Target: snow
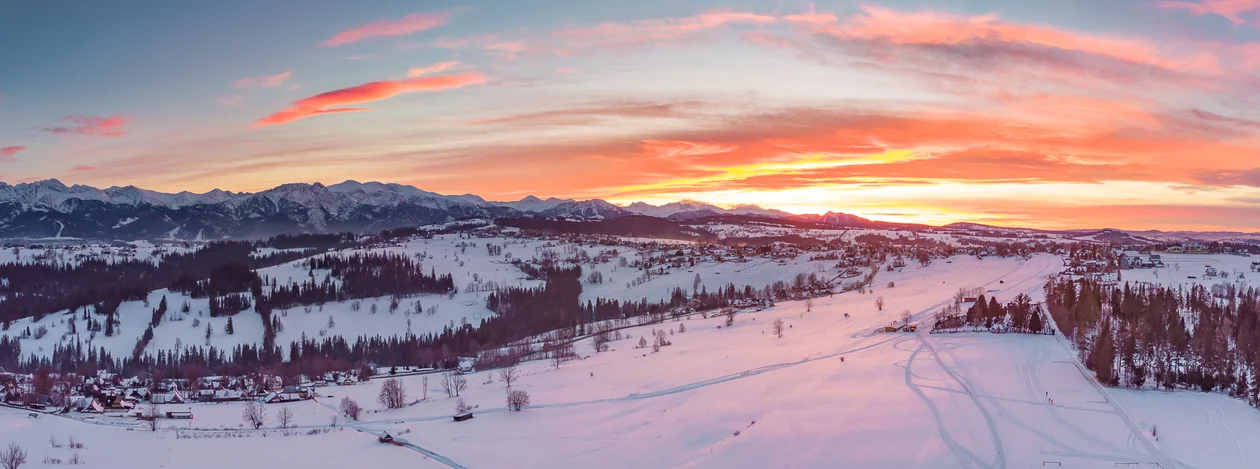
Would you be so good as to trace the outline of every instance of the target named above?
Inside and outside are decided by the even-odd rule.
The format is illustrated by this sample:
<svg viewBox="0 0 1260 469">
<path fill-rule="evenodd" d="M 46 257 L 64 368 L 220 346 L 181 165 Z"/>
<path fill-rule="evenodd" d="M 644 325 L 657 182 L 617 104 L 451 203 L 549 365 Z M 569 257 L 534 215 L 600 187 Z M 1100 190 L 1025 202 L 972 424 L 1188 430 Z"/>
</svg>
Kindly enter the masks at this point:
<svg viewBox="0 0 1260 469">
<path fill-rule="evenodd" d="M 1248 468 L 1260 463 L 1260 412 L 1240 400 L 1214 393 L 1146 391 L 1119 389 L 1111 391 L 1129 410 L 1147 432 L 1154 427 L 1159 438 L 1157 444 L 1168 454 L 1188 467 L 1209 468 Z"/>
<path fill-rule="evenodd" d="M 173 431 L 148 432 L 136 428 L 126 429 L 84 423 L 51 415 L 44 415 L 36 419 L 29 418 L 24 411 L 0 407 L 0 439 L 21 445 L 28 453 L 26 467 L 40 467 L 45 457 L 58 458 L 65 465 L 76 452 L 87 468 L 150 468 L 171 467 L 195 469 L 220 469 L 224 467 L 329 467 L 331 461 L 370 461 L 373 468 L 422 468 L 443 467 L 432 461 L 424 461 L 416 454 L 401 448 L 378 444 L 374 436 L 346 428 L 329 429 L 310 436 L 305 430 L 242 433 L 181 431 L 178 435 Z M 70 449 L 67 444 L 71 437 L 84 445 L 82 449 Z M 61 448 L 53 448 L 49 441 L 54 436 Z"/>
<path fill-rule="evenodd" d="M 547 360 L 523 363 L 513 388 L 529 392 L 532 404 L 520 413 L 504 410 L 504 387 L 494 370 L 470 373 L 462 399 L 476 407 L 472 421 L 451 421 L 455 399 L 445 397 L 438 374 L 401 376 L 410 400 L 419 399 L 427 378 L 429 399 L 397 410 L 384 410 L 375 402 L 382 378 L 355 385 L 316 388 L 321 397 L 314 401 L 267 405 L 268 422 L 262 431 L 241 428 L 241 403 L 163 405 L 164 410 L 192 410 L 195 420 L 162 420 L 158 433 L 143 431 L 133 419 L 100 416 L 93 423 L 49 416 L 29 420 L 24 413 L 0 409 L 0 437 L 26 445 L 33 458 L 68 452 L 47 446 L 48 435 L 75 436 L 88 444 L 82 457 L 101 467 L 201 467 L 289 465 L 319 467 L 351 458 L 364 467 L 683 467 L 694 468 L 813 467 L 898 468 L 1113 468 L 1126 463 L 1169 468 L 1250 468 L 1260 457 L 1260 412 L 1224 395 L 1107 389 L 1097 385 L 1059 336 L 976 333 L 941 334 L 876 332 L 906 310 L 922 325 L 961 288 L 978 287 L 1005 302 L 1024 292 L 1039 300 L 1043 278 L 1063 267 L 1060 258 L 1044 254 L 1025 259 L 960 257 L 878 274 L 875 294 L 846 293 L 816 299 L 810 312 L 804 302 L 784 302 L 764 311 L 739 313 L 729 328 L 722 317 L 688 319 L 627 328 L 606 353 L 594 353 L 588 339 L 576 344 L 581 358 L 554 368 Z M 336 417 L 336 402 L 350 396 L 366 409 L 359 423 Z M 665 329 L 672 344 L 655 353 L 634 346 L 654 329 Z M 454 238 L 392 248 L 434 254 L 435 265 Z M 294 410 L 296 429 L 278 430 L 275 416 L 284 405 Z M 373 438 L 386 430 L 408 446 L 381 445 Z M 781 339 L 772 336 L 769 325 L 777 318 L 790 325 Z M 876 295 L 888 300 L 883 312 L 872 304 Z M 472 263 L 472 247 L 460 258 Z M 895 288 L 878 287 L 894 280 Z"/>
<path fill-rule="evenodd" d="M 1171 287 L 1199 285 L 1210 286 L 1222 283 L 1245 284 L 1252 277 L 1260 278 L 1260 273 L 1251 271 L 1251 263 L 1260 261 L 1260 257 L 1246 257 L 1230 254 L 1177 254 L 1157 252 L 1165 266 L 1154 268 L 1126 269 L 1121 272 L 1121 282 L 1147 282 Z M 1229 277 L 1209 277 L 1205 275 L 1208 265 L 1220 272 L 1227 273 Z"/>
</svg>

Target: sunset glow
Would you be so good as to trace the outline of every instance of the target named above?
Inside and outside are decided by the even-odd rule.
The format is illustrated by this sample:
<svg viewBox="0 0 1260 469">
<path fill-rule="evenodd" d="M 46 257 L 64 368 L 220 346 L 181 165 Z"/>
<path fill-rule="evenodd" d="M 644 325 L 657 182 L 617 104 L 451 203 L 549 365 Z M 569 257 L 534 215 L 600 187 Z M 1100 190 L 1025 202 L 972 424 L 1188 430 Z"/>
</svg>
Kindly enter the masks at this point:
<svg viewBox="0 0 1260 469">
<path fill-rule="evenodd" d="M 797 213 L 845 212 L 876 220 L 936 224 L 964 221 L 1051 229 L 1116 227 L 1130 229 L 1260 231 L 1260 116 L 1253 96 L 1260 87 L 1260 2 L 1212 0 L 1000 1 L 648 1 L 614 6 L 600 2 L 487 2 L 356 2 L 310 7 L 303 2 L 189 3 L 160 8 L 84 5 L 71 11 L 36 1 L 0 8 L 0 43 L 7 69 L 0 77 L 0 179 L 10 184 L 48 178 L 103 187 L 130 185 L 161 191 L 257 191 L 290 182 L 380 181 L 414 185 L 428 191 L 514 201 L 525 195 L 654 203 L 691 199 L 727 206 L 750 204 Z"/>
</svg>

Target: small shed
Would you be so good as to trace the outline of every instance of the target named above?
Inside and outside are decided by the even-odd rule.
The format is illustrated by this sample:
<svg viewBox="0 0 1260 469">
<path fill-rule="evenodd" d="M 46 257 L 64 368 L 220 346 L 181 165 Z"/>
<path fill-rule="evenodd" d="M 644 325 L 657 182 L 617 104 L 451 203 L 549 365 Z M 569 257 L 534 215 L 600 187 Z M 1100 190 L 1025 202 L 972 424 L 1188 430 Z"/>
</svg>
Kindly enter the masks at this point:
<svg viewBox="0 0 1260 469">
<path fill-rule="evenodd" d="M 395 438 L 386 431 L 382 431 L 378 437 L 378 441 L 382 443 L 393 443 Z"/>
<path fill-rule="evenodd" d="M 470 412 L 465 412 L 463 413 L 458 413 L 453 416 L 453 420 L 456 422 L 460 422 L 472 419 L 474 415 Z"/>
</svg>

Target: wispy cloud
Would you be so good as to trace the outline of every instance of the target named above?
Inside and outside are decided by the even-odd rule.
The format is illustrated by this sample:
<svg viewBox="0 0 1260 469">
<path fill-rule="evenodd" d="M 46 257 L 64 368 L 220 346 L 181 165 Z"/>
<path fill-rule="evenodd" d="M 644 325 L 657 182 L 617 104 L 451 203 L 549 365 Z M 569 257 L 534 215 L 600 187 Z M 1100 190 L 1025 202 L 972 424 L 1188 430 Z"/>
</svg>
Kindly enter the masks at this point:
<svg viewBox="0 0 1260 469">
<path fill-rule="evenodd" d="M 448 23 L 452 15 L 448 12 L 438 12 L 434 13 L 413 13 L 397 19 L 382 19 L 340 32 L 321 44 L 326 47 L 338 46 L 376 37 L 402 36 L 439 27 Z"/>
<path fill-rule="evenodd" d="M 271 75 L 264 75 L 253 77 L 248 77 L 240 79 L 236 82 L 236 87 L 241 89 L 259 87 L 266 88 L 281 87 L 292 75 L 292 71 L 286 71 L 282 73 Z"/>
<path fill-rule="evenodd" d="M 10 162 L 14 160 L 17 154 L 27 149 L 27 147 L 23 146 L 8 146 L 6 147 L 0 147 L 0 162 Z"/>
<path fill-rule="evenodd" d="M 244 95 L 230 95 L 226 96 L 218 97 L 217 101 L 220 105 L 231 107 L 237 106 L 244 102 Z"/>
<path fill-rule="evenodd" d="M 453 89 L 487 82 L 487 77 L 481 73 L 472 72 L 459 74 L 417 77 L 405 80 L 373 82 L 323 93 L 294 102 L 291 107 L 256 120 L 253 127 L 258 127 L 288 123 L 304 118 L 322 114 L 365 111 L 369 109 L 353 107 L 338 107 L 344 106 L 379 101 L 404 93 Z"/>
<path fill-rule="evenodd" d="M 95 166 L 80 164 L 75 166 L 71 168 L 70 172 L 82 172 L 93 171 L 97 169 Z"/>
<path fill-rule="evenodd" d="M 445 61 L 422 67 L 414 67 L 409 70 L 408 77 L 413 78 L 426 75 L 430 75 L 450 70 L 460 66 L 462 62 L 456 61 Z"/>
<path fill-rule="evenodd" d="M 131 121 L 129 117 L 118 115 L 112 115 L 108 117 L 82 116 L 68 116 L 59 120 L 68 124 L 68 125 L 41 128 L 44 131 L 56 134 L 67 134 L 89 136 L 112 137 L 120 137 L 126 135 L 125 125 Z"/>
<path fill-rule="evenodd" d="M 1195 54 L 1188 56 L 1176 56 L 1164 53 L 1148 41 L 1126 38 L 1096 36 L 1043 26 L 1005 22 L 996 15 L 962 16 L 932 11 L 907 12 L 866 5 L 861 13 L 840 24 L 826 26 L 821 29 L 837 39 L 868 41 L 895 46 L 908 46 L 970 48 L 973 53 L 1010 51 L 1011 45 L 1023 46 L 1022 53 L 1047 55 L 1057 51 L 1083 53 L 1123 61 L 1174 70 L 1203 70 L 1216 68 L 1216 58 L 1209 54 Z"/>
<path fill-rule="evenodd" d="M 1196 15 L 1214 14 L 1225 18 L 1236 25 L 1243 24 L 1249 22 L 1244 16 L 1250 16 L 1254 22 L 1254 14 L 1260 11 L 1260 0 L 1208 0 L 1186 1 L 1175 0 L 1171 1 L 1161 1 L 1156 4 L 1162 8 L 1173 10 L 1184 10 Z"/>
<path fill-rule="evenodd" d="M 590 103 L 578 106 L 529 113 L 517 114 L 467 122 L 466 125 L 506 124 L 528 126 L 582 125 L 596 122 L 602 119 L 615 118 L 663 118 L 679 116 L 687 108 L 696 106 L 695 102 L 669 103 L 662 103 L 627 101 Z"/>
</svg>

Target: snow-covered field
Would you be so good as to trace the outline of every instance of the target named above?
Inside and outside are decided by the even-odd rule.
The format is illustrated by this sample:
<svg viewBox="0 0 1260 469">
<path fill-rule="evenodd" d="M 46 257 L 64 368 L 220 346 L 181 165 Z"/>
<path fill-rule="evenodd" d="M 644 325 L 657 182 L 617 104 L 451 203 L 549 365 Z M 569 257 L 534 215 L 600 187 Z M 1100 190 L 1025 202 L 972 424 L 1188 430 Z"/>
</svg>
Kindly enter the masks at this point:
<svg viewBox="0 0 1260 469">
<path fill-rule="evenodd" d="M 62 240 L 49 240 L 49 242 L 29 245 L 24 244 L 0 250 L 0 264 L 9 263 L 29 264 L 46 263 L 78 264 L 87 260 L 103 260 L 107 262 L 115 262 L 127 260 L 158 262 L 163 255 L 193 252 L 202 247 L 201 243 L 165 242 L 155 242 L 140 240 L 127 243 L 69 242 Z"/>
<path fill-rule="evenodd" d="M 542 280 L 532 280 L 505 259 L 536 259 L 553 252 L 561 259 L 572 257 L 577 250 L 584 250 L 594 257 L 601 251 L 617 249 L 618 255 L 609 262 L 583 265 L 584 272 L 598 271 L 604 275 L 604 283 L 584 285 L 582 301 L 598 298 L 655 301 L 668 299 L 675 286 L 690 292 L 697 273 L 703 285 L 712 292 L 732 282 L 739 288 L 749 284 L 759 289 L 776 281 L 790 281 L 798 274 L 816 273 L 823 278 L 835 277 L 834 261 L 808 261 L 809 253 L 782 261 L 754 257 L 743 263 L 705 261 L 687 269 L 674 269 L 627 287 L 627 283 L 643 274 L 633 267 L 619 267 L 620 257 L 632 262 L 641 258 L 641 251 L 623 246 L 600 246 L 568 244 L 553 240 L 522 238 L 462 238 L 457 235 L 440 235 L 430 239 L 416 239 L 394 246 L 344 251 L 324 255 L 350 255 L 362 251 L 399 253 L 418 259 L 426 269 L 451 274 L 459 291 L 456 295 L 420 295 L 402 300 L 397 311 L 389 312 L 390 297 L 361 299 L 358 312 L 353 307 L 354 301 L 333 302 L 320 306 L 296 307 L 276 311 L 284 326 L 277 336 L 277 343 L 286 344 L 300 339 L 339 335 L 350 339 L 362 336 L 388 336 L 437 332 L 448 326 L 475 324 L 495 314 L 486 308 L 486 298 L 493 286 L 541 286 Z M 238 345 L 262 343 L 262 319 L 251 309 L 232 316 L 234 334 L 226 334 L 227 317 L 208 317 L 208 300 L 162 289 L 149 293 L 148 307 L 141 301 L 123 302 L 119 308 L 120 327 L 115 335 L 89 334 L 81 314 L 77 320 L 77 335 L 68 334 L 71 315 L 66 311 L 51 314 L 36 322 L 31 318 L 13 321 L 9 330 L 0 335 L 20 336 L 28 327 L 33 332 L 44 326 L 49 332 L 43 338 L 22 338 L 23 355 L 50 355 L 55 344 L 70 345 L 76 340 L 95 349 L 104 348 L 116 357 L 129 356 L 164 295 L 168 301 L 168 314 L 154 330 L 154 337 L 145 351 L 154 354 L 180 346 L 211 346 L 229 350 Z M 283 283 L 308 280 L 312 273 L 300 260 L 258 270 L 259 274 Z M 490 256 L 487 243 L 502 247 L 502 254 Z M 322 280 L 327 271 L 317 271 L 314 278 Z M 206 339 L 207 324 L 211 327 L 212 335 Z M 181 312 L 186 302 L 190 311 Z M 261 255 L 275 250 L 259 250 Z"/>
<path fill-rule="evenodd" d="M 1251 271 L 1252 262 L 1260 262 L 1260 257 L 1246 257 L 1229 254 L 1179 254 L 1159 253 L 1165 266 L 1154 268 L 1128 269 L 1122 271 L 1122 282 L 1149 282 L 1169 286 L 1214 285 L 1222 283 L 1244 283 L 1255 278 L 1260 278 L 1260 272 Z M 1228 276 L 1206 276 L 1209 267 Z"/>
<path fill-rule="evenodd" d="M 297 429 L 276 430 L 280 404 L 267 405 L 268 423 L 261 432 L 242 428 L 240 403 L 163 406 L 171 410 L 193 410 L 194 421 L 163 420 L 161 432 L 147 432 L 121 418 L 97 417 L 97 424 L 50 416 L 30 420 L 24 413 L 0 409 L 0 431 L 6 439 L 24 444 L 35 461 L 47 454 L 68 458 L 69 451 L 50 447 L 48 436 L 74 436 L 87 444 L 81 455 L 93 467 L 197 467 L 293 465 L 322 468 L 346 460 L 373 467 L 549 468 L 553 467 L 826 468 L 1086 468 L 1153 467 L 1198 469 L 1251 467 L 1260 461 L 1260 411 L 1222 395 L 1109 389 L 1098 386 L 1059 336 L 975 333 L 941 334 L 876 332 L 905 311 L 927 324 L 958 288 L 979 287 L 1004 302 L 1024 292 L 1039 300 L 1045 277 L 1063 268 L 1057 256 L 1037 255 L 1029 259 L 960 257 L 878 274 L 874 293 L 845 293 L 815 300 L 809 312 L 804 302 L 784 302 L 764 311 L 740 313 L 729 328 L 722 317 L 687 319 L 631 328 L 605 352 L 596 354 L 588 340 L 577 344 L 578 359 L 554 368 L 547 360 L 524 363 L 514 388 L 529 392 L 532 405 L 519 413 L 504 409 L 504 385 L 494 371 L 471 372 L 462 399 L 477 407 L 474 420 L 451 422 L 455 401 L 442 390 L 439 375 L 428 375 L 428 400 L 397 410 L 382 410 L 376 400 L 382 379 L 356 385 L 319 388 L 319 400 L 289 404 Z M 367 410 L 358 422 L 349 422 L 334 410 L 341 397 L 351 397 Z M 634 346 L 655 329 L 666 330 L 671 344 L 657 353 Z M 409 400 L 420 399 L 426 376 L 402 376 Z M 389 431 L 412 447 L 383 446 L 373 439 L 379 431 Z M 782 318 L 787 328 L 781 339 L 770 332 L 773 320 Z M 888 301 L 881 312 L 873 304 L 879 295 Z M 443 254 L 433 248 L 435 268 Z"/>
<path fill-rule="evenodd" d="M 382 446 L 371 436 L 349 428 L 330 429 L 307 436 L 308 430 L 255 432 L 247 434 L 166 431 L 152 432 L 87 424 L 49 415 L 34 419 L 16 409 L 0 408 L 0 442 L 20 444 L 27 451 L 27 464 L 21 467 L 53 467 L 69 463 L 76 454 L 85 468 L 189 468 L 220 469 L 226 467 L 258 468 L 267 467 L 298 467 L 317 468 L 343 466 L 350 461 L 370 461 L 371 468 L 408 468 L 441 466 L 417 464 L 414 457 L 418 455 L 402 448 Z M 71 449 L 68 444 L 71 437 L 84 446 L 80 449 Z M 60 463 L 45 463 L 44 458 L 56 458 Z M 53 447 L 49 438 L 55 438 L 59 447 Z"/>
</svg>

